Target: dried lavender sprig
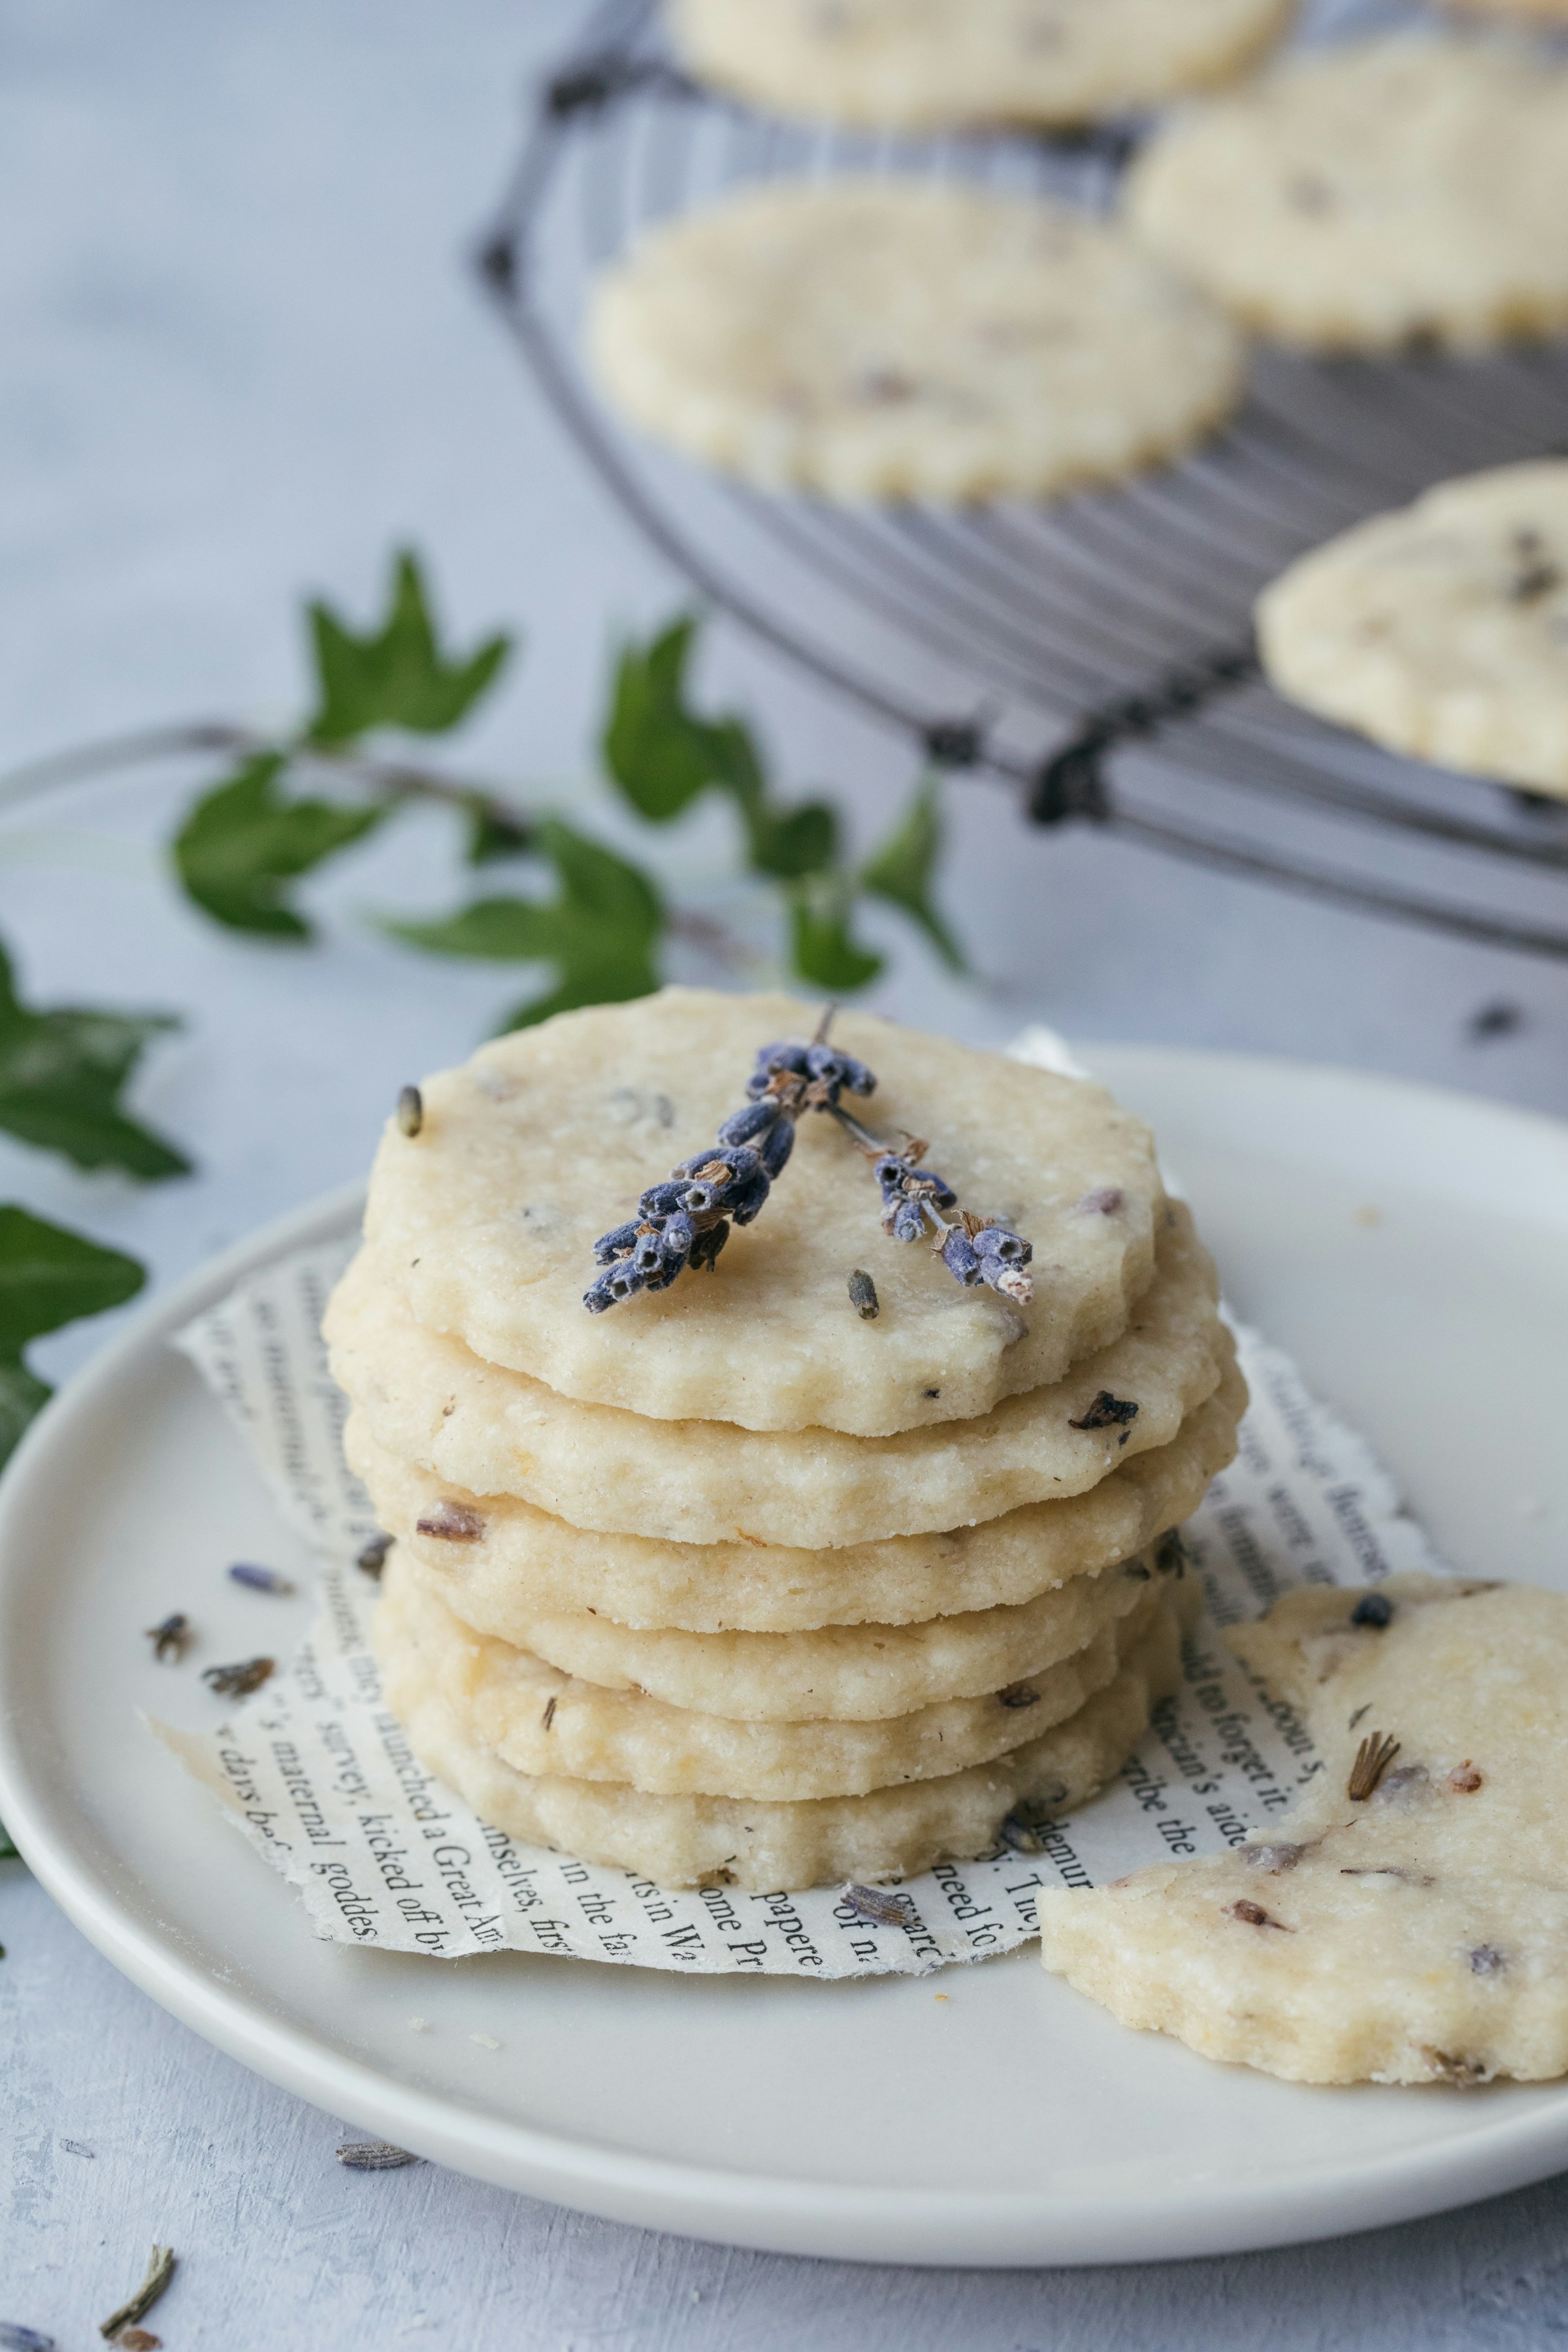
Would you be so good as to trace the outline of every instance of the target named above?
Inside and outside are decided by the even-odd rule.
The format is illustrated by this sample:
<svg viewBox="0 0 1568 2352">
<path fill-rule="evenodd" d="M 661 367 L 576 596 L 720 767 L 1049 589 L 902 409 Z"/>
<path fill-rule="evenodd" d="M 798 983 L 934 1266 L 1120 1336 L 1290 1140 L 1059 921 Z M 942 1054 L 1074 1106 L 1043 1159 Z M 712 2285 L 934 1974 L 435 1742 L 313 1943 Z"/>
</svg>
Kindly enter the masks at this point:
<svg viewBox="0 0 1568 2352">
<path fill-rule="evenodd" d="M 584 1295 L 584 1306 L 592 1313 L 603 1312 L 641 1291 L 661 1292 L 685 1270 L 712 1270 L 733 1225 L 749 1225 L 761 1213 L 793 1150 L 795 1121 L 808 1109 L 837 1111 L 841 1091 L 869 1096 L 878 1082 L 866 1066 L 826 1043 L 835 1007 L 828 1006 L 810 1042 L 780 1041 L 760 1049 L 747 1088 L 748 1102 L 719 1125 L 715 1147 L 682 1163 L 641 1195 L 637 1215 L 601 1236 L 595 1245 L 595 1259 L 604 1269 Z"/>
<path fill-rule="evenodd" d="M 870 1160 L 882 1194 L 882 1224 L 892 1239 L 903 1243 L 917 1242 L 929 1228 L 933 1234 L 933 1247 L 955 1279 L 967 1287 L 983 1282 L 1018 1305 L 1027 1305 L 1033 1298 L 1033 1280 L 1026 1269 L 1032 1258 L 1032 1244 L 993 1218 L 982 1217 L 959 1206 L 956 1192 L 935 1171 L 919 1164 L 929 1147 L 925 1140 L 909 1138 L 899 1150 L 874 1135 L 836 1101 L 831 1112 L 859 1151 Z M 942 1212 L 957 1211 L 951 1221 Z"/>
</svg>

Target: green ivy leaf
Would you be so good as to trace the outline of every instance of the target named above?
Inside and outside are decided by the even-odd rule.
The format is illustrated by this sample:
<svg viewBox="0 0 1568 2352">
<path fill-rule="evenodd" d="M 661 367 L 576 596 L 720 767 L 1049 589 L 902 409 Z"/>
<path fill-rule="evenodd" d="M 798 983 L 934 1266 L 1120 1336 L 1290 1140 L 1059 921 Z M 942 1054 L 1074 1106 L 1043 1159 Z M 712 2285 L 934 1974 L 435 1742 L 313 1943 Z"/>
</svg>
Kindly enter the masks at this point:
<svg viewBox="0 0 1568 2352">
<path fill-rule="evenodd" d="M 113 1166 L 147 1181 L 186 1173 L 191 1164 L 176 1148 L 120 1109 L 118 1098 L 151 1038 L 181 1025 L 172 1015 L 124 1016 L 86 1008 L 58 1007 L 40 1012 L 22 1004 L 16 994 L 9 960 L 0 947 L 0 1129 L 37 1148 L 58 1152 L 84 1170 Z"/>
<path fill-rule="evenodd" d="M 803 803 L 778 815 L 764 810 L 753 819 L 748 828 L 752 864 L 757 871 L 780 879 L 794 880 L 827 872 L 837 857 L 839 833 L 837 814 L 831 805 L 820 802 Z"/>
<path fill-rule="evenodd" d="M 84 1236 L 36 1217 L 17 1206 L 0 1206 L 0 1463 L 8 1458 L 24 1431 L 53 1391 L 26 1368 L 22 1352 L 29 1341 L 75 1320 L 104 1312 L 133 1297 L 143 1286 L 145 1270 L 132 1258 L 100 1246 Z"/>
<path fill-rule="evenodd" d="M 938 779 L 929 774 L 918 784 L 907 812 L 896 828 L 862 867 L 858 880 L 863 890 L 900 907 L 927 935 L 948 967 L 960 974 L 969 969 L 962 949 L 934 904 L 932 888 L 944 839 Z"/>
<path fill-rule="evenodd" d="M 536 845 L 555 870 L 559 894 L 547 902 L 504 897 L 480 900 L 444 921 L 387 924 L 392 934 L 428 951 L 507 961 L 546 961 L 556 967 L 556 986 L 517 1009 L 500 1024 L 508 1030 L 531 1025 L 561 1012 L 595 1003 L 624 1001 L 651 992 L 660 985 L 657 957 L 666 921 L 662 903 L 651 881 L 639 869 L 556 820 L 544 818 L 537 826 Z"/>
<path fill-rule="evenodd" d="M 532 820 L 509 812 L 484 796 L 476 794 L 468 804 L 468 831 L 464 855 L 467 864 L 477 866 L 535 853 L 537 846 L 537 829 Z"/>
<path fill-rule="evenodd" d="M 510 656 L 513 641 L 502 633 L 489 639 L 466 659 L 445 660 L 437 639 L 417 558 L 406 549 L 395 556 L 386 614 L 381 626 L 358 636 L 324 602 L 312 602 L 309 613 L 318 681 L 318 706 L 308 730 L 308 740 L 319 745 L 342 745 L 382 725 L 430 735 L 455 728 L 492 684 Z"/>
<path fill-rule="evenodd" d="M 794 968 L 800 978 L 836 995 L 854 992 L 879 976 L 885 960 L 875 951 L 860 948 L 851 937 L 852 898 L 843 877 L 830 877 L 826 884 L 801 884 L 792 892 L 790 905 Z"/>
<path fill-rule="evenodd" d="M 718 779 L 727 747 L 715 742 L 721 729 L 695 716 L 686 705 L 686 671 L 698 624 L 689 614 L 675 622 L 645 646 L 624 644 L 616 664 L 609 713 L 602 739 L 602 754 L 609 774 L 638 814 L 652 823 L 669 823 Z"/>
<path fill-rule="evenodd" d="M 217 922 L 243 932 L 297 941 L 310 938 L 310 926 L 287 902 L 285 886 L 375 828 L 388 812 L 384 804 L 355 808 L 315 799 L 289 800 L 278 789 L 289 755 L 270 751 L 246 759 L 231 776 L 194 802 L 172 845 L 176 872 L 187 895 Z"/>
<path fill-rule="evenodd" d="M 698 624 L 688 614 L 644 646 L 624 646 L 616 663 L 610 713 L 602 745 L 606 769 L 634 808 L 651 823 L 670 822 L 710 788 L 725 792 L 736 804 L 744 826 L 752 868 L 774 879 L 795 880 L 828 871 L 838 857 L 839 827 L 836 810 L 820 801 L 782 810 L 770 804 L 767 776 L 753 736 L 733 715 L 707 719 L 691 709 L 687 699 L 687 673 Z"/>
</svg>

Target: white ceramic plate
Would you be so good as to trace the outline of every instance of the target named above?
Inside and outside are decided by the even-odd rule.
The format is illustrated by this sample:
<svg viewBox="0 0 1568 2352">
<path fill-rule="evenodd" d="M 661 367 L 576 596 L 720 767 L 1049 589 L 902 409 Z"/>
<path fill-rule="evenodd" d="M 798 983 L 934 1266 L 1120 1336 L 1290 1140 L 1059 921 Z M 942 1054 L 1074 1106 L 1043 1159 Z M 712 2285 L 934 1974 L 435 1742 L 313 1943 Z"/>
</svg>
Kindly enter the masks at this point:
<svg viewBox="0 0 1568 2352">
<path fill-rule="evenodd" d="M 255 1264 L 352 1224 L 358 1202 L 340 1196 L 258 1236 L 145 1314 L 47 1410 L 0 1486 L 0 1810 L 36 1873 L 91 1940 L 157 2000 L 238 2059 L 356 2126 L 480 2177 L 605 2215 L 717 2240 L 827 2256 L 957 2264 L 1081 2263 L 1204 2254 L 1352 2231 L 1475 2200 L 1568 2166 L 1568 2088 L 1313 2090 L 1209 2064 L 1168 2041 L 1131 2034 L 1039 1969 L 1032 1950 L 931 1979 L 840 1983 L 681 1979 L 590 1963 L 500 1956 L 439 1964 L 316 1943 L 290 1894 L 136 1724 L 138 1707 L 213 1721 L 195 1665 L 291 1643 L 311 1605 L 250 1594 L 225 1580 L 226 1562 L 249 1556 L 308 1574 L 220 1413 L 165 1336 Z M 1457 1097 L 1338 1073 L 1203 1054 L 1100 1049 L 1095 1068 L 1154 1124 L 1220 1260 L 1229 1297 L 1372 1436 L 1458 1567 L 1563 1584 L 1568 1510 L 1568 1128 Z M 175 1606 L 201 1622 L 205 1646 L 178 1675 L 152 1663 L 142 1630 Z"/>
</svg>

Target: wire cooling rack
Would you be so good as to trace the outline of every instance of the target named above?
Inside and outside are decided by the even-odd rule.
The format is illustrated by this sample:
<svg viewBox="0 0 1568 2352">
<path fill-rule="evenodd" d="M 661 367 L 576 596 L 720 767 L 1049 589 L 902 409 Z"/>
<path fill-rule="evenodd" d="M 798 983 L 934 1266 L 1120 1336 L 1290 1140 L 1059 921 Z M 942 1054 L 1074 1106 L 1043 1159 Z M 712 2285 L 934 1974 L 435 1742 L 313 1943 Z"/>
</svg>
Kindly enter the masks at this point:
<svg viewBox="0 0 1568 2352">
<path fill-rule="evenodd" d="M 1247 401 L 1230 426 L 1185 460 L 1117 488 L 1043 505 L 841 507 L 816 498 L 761 495 L 687 463 L 626 433 L 599 401 L 578 356 L 590 281 L 650 225 L 758 178 L 886 171 L 949 175 L 1106 208 L 1137 132 L 1112 125 L 1078 140 L 1007 135 L 911 141 L 778 123 L 696 88 L 674 68 L 660 40 L 653 0 L 608 0 L 542 90 L 510 185 L 478 257 L 480 273 L 558 415 L 622 506 L 703 597 L 867 711 L 908 732 L 937 763 L 1009 784 L 1033 824 L 1092 824 L 1206 866 L 1507 947 L 1568 960 L 1568 807 L 1389 756 L 1279 700 L 1258 676 L 1249 621 L 1254 596 L 1296 553 L 1445 476 L 1568 447 L 1568 347 L 1521 348 L 1494 358 L 1317 362 L 1261 351 Z M 1390 10 L 1339 0 L 1338 22 L 1386 21 Z"/>
</svg>

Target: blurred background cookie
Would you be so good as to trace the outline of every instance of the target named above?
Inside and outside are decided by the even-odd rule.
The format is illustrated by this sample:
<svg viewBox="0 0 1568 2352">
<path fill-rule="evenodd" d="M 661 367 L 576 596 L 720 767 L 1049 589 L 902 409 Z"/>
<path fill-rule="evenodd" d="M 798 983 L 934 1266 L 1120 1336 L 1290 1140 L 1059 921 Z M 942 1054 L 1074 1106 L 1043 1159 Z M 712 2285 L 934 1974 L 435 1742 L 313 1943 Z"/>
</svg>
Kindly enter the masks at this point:
<svg viewBox="0 0 1568 2352">
<path fill-rule="evenodd" d="M 1294 0 L 673 0 L 668 21 L 679 54 L 693 74 L 767 110 L 845 123 L 910 130 L 1000 121 L 1067 125 L 1139 108 L 1219 80 L 1247 66 L 1282 33 L 1294 11 Z"/>
<path fill-rule="evenodd" d="M 1358 43 L 1290 60 L 1248 88 L 1203 104 L 1160 132 L 1131 172 L 1125 207 L 1129 225 L 1152 248 L 1248 325 L 1288 342 L 1321 350 L 1389 351 L 1420 338 L 1460 350 L 1560 331 L 1568 321 L 1568 72 L 1526 47 L 1446 37 L 1412 37 Z"/>
<path fill-rule="evenodd" d="M 598 285 L 590 319 L 591 358 L 604 393 L 630 422 L 687 454 L 769 489 L 802 488 L 838 499 L 1037 497 L 1120 478 L 1184 450 L 1230 413 L 1243 384 L 1244 344 L 1223 315 L 1119 231 L 1046 203 L 912 181 L 845 180 L 826 184 L 778 184 L 741 194 L 655 231 Z"/>
<path fill-rule="evenodd" d="M 1364 522 L 1295 563 L 1266 592 L 1258 607 L 1258 641 L 1268 676 L 1281 695 L 1388 748 L 1468 772 L 1568 798 L 1568 460 L 1556 459 L 1498 468 L 1438 486 L 1407 509 Z"/>
</svg>

